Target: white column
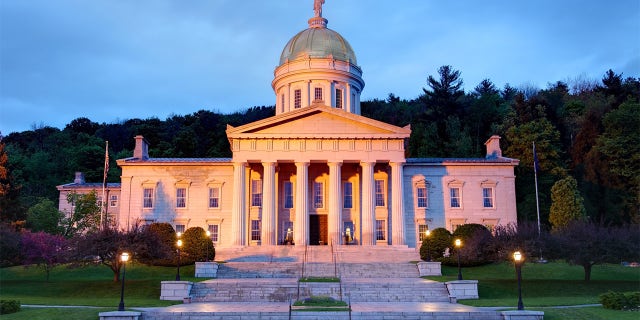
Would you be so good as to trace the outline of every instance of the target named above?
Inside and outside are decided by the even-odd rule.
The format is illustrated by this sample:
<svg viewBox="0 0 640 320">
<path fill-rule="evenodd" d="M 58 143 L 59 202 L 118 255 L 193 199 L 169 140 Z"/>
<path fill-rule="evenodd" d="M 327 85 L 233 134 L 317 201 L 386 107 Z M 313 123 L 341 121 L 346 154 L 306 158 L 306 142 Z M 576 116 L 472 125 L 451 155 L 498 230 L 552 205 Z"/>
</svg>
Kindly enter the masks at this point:
<svg viewBox="0 0 640 320">
<path fill-rule="evenodd" d="M 391 164 L 392 178 L 391 176 L 392 184 L 392 193 L 391 197 L 392 207 L 392 245 L 404 245 L 405 243 L 403 196 L 403 163 L 393 162 Z"/>
<path fill-rule="evenodd" d="M 261 245 L 275 245 L 275 234 L 276 230 L 275 225 L 275 162 L 263 162 L 263 192 L 261 238 Z"/>
<path fill-rule="evenodd" d="M 234 180 L 233 195 L 232 218 L 232 225 L 231 229 L 232 237 L 232 245 L 237 246 L 244 246 L 245 244 L 246 217 L 245 194 L 246 190 L 245 183 L 245 171 L 246 163 L 242 162 L 233 163 L 234 167 Z"/>
<path fill-rule="evenodd" d="M 352 108 L 351 101 L 351 92 L 352 88 L 351 84 L 347 82 L 346 85 L 345 95 L 344 93 L 345 98 L 343 103 L 343 107 L 345 111 L 356 114 Z"/>
<path fill-rule="evenodd" d="M 309 162 L 296 162 L 296 188 L 295 211 L 296 220 L 295 221 L 294 237 L 295 245 L 307 245 L 309 240 L 308 236 L 309 230 L 308 196 L 308 172 Z"/>
<path fill-rule="evenodd" d="M 362 206 L 361 204 L 362 212 L 361 226 L 362 236 L 362 245 L 376 245 L 375 229 L 375 225 L 374 180 L 373 171 L 375 163 L 369 162 L 361 162 L 362 172 Z"/>
<path fill-rule="evenodd" d="M 339 245 L 342 243 L 341 228 L 342 230 L 342 203 L 341 180 L 341 167 L 342 163 L 338 162 L 329 162 L 329 199 L 328 227 L 330 244 Z"/>
</svg>

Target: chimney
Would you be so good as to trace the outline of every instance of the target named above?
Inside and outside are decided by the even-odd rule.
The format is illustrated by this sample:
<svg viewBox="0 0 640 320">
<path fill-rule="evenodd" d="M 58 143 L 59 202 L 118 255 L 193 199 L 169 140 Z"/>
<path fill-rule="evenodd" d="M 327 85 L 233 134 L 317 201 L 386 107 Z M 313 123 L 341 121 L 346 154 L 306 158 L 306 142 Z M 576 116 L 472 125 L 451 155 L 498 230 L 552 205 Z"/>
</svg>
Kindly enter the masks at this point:
<svg viewBox="0 0 640 320">
<path fill-rule="evenodd" d="M 84 174 L 83 172 L 75 172 L 75 175 L 74 184 L 83 184 L 85 183 L 85 179 Z"/>
<path fill-rule="evenodd" d="M 500 146 L 500 141 L 501 137 L 497 135 L 492 135 L 485 143 L 487 151 L 486 158 L 488 159 L 495 158 L 493 159 L 502 157 L 502 152 Z"/>
<path fill-rule="evenodd" d="M 149 158 L 148 153 L 148 143 L 141 134 L 137 136 L 135 136 L 135 147 L 133 157 L 142 160 L 146 160 Z"/>
</svg>

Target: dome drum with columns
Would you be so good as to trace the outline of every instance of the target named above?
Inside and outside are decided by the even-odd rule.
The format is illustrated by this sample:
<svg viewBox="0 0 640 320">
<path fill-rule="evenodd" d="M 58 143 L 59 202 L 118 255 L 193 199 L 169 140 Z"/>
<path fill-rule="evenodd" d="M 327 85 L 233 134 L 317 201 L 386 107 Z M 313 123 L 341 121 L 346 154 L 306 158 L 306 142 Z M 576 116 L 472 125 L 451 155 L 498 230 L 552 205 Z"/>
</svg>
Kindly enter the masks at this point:
<svg viewBox="0 0 640 320">
<path fill-rule="evenodd" d="M 348 112 L 360 114 L 360 95 L 365 85 L 362 79 L 362 70 L 358 67 L 355 54 L 351 46 L 339 33 L 327 28 L 327 20 L 320 16 L 321 11 L 316 10 L 317 16 L 309 19 L 309 28 L 298 33 L 287 43 L 282 52 L 279 65 L 274 72 L 274 78 L 272 85 L 277 97 L 276 106 L 276 115 L 319 103 L 335 108 L 343 109 Z"/>
<path fill-rule="evenodd" d="M 114 214 L 115 223 L 125 229 L 137 223 L 168 222 L 179 232 L 194 226 L 211 231 L 211 237 L 217 247 L 273 246 L 278 245 L 350 245 L 419 247 L 425 230 L 442 227 L 452 230 L 464 223 L 479 223 L 489 227 L 516 223 L 515 186 L 514 168 L 519 160 L 502 157 L 498 136 L 489 137 L 486 158 L 405 158 L 405 144 L 411 133 L 411 126 L 400 127 L 360 116 L 360 94 L 364 87 L 361 70 L 351 47 L 342 36 L 326 27 L 328 21 L 322 17 L 322 0 L 315 0 L 314 5 L 315 16 L 309 20 L 309 28 L 297 34 L 286 45 L 274 73 L 273 88 L 276 95 L 276 114 L 272 117 L 237 127 L 228 126 L 226 132 L 233 158 L 149 158 L 148 144 L 142 136 L 136 136 L 136 146 L 132 157 L 116 161 L 122 170 L 119 211 Z"/>
</svg>

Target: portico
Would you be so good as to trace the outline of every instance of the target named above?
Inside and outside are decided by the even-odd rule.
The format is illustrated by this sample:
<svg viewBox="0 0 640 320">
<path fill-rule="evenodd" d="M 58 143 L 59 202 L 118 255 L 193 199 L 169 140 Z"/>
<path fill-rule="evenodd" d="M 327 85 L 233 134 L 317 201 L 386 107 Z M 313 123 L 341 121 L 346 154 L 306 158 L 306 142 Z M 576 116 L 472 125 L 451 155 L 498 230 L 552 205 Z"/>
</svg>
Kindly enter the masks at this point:
<svg viewBox="0 0 640 320">
<path fill-rule="evenodd" d="M 410 134 L 409 127 L 401 128 L 366 118 L 338 109 L 320 104 L 283 114 L 258 122 L 235 128 L 229 127 L 226 132 L 233 150 L 234 180 L 238 181 L 233 196 L 234 235 L 234 246 L 284 244 L 287 236 L 292 237 L 294 245 L 343 244 L 374 245 L 380 244 L 405 245 L 402 198 L 402 171 L 404 160 L 404 141 Z"/>
</svg>

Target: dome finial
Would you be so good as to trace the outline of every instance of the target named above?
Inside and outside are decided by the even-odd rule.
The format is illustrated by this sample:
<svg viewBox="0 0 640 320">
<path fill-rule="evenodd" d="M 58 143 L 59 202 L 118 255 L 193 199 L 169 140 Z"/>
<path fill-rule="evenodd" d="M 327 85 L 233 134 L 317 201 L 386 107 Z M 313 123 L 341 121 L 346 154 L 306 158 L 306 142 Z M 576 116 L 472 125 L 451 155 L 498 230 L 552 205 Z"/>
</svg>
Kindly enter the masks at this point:
<svg viewBox="0 0 640 320">
<path fill-rule="evenodd" d="M 322 17 L 322 7 L 325 2 L 325 0 L 314 0 L 314 9 L 315 17 Z"/>
<path fill-rule="evenodd" d="M 328 20 L 323 18 L 322 15 L 322 7 L 325 2 L 325 0 L 314 0 L 314 7 L 313 5 L 314 13 L 314 17 L 308 20 L 309 26 L 311 28 L 326 28 Z"/>
</svg>

